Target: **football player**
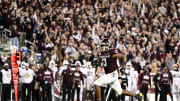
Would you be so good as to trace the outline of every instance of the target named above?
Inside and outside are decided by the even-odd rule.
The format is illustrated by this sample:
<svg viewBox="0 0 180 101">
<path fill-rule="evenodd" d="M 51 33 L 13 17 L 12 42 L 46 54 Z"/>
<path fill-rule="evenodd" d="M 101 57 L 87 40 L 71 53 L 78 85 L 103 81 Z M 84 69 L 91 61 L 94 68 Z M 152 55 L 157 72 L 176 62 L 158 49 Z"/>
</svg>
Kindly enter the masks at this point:
<svg viewBox="0 0 180 101">
<path fill-rule="evenodd" d="M 163 71 L 160 76 L 160 81 L 159 82 L 161 90 L 160 93 L 160 101 L 167 101 L 167 96 L 169 92 L 172 101 L 173 101 L 173 99 L 171 91 L 171 87 L 173 83 L 173 79 L 172 74 L 169 70 L 168 67 L 164 67 L 163 70 Z"/>
<path fill-rule="evenodd" d="M 108 39 L 104 39 L 101 43 L 101 52 L 99 56 L 99 57 L 101 64 L 100 64 L 101 66 L 97 67 L 96 76 L 95 75 L 95 80 L 94 84 L 97 86 L 101 86 L 108 85 L 119 95 L 123 95 L 122 94 L 129 96 L 133 96 L 139 100 L 140 101 L 142 100 L 142 94 L 135 94 L 126 90 L 122 90 L 119 79 L 122 78 L 118 75 L 121 74 L 117 72 L 119 72 L 117 64 L 117 58 L 125 60 L 125 55 L 117 52 L 115 49 L 110 49 L 110 43 Z M 101 101 L 101 90 L 98 88 L 96 88 L 96 94 L 97 98 L 96 101 Z M 101 70 L 101 68 L 100 67 L 104 68 L 105 73 L 106 74 L 97 79 L 98 76 Z"/>
<path fill-rule="evenodd" d="M 128 75 L 128 90 L 132 91 L 133 92 L 137 92 L 138 91 L 137 88 L 137 83 L 138 73 L 134 68 L 132 65 L 132 64 L 130 61 L 126 63 L 126 69 L 130 70 L 128 71 L 130 72 L 126 71 L 126 72 Z M 131 101 L 136 101 L 133 97 Z"/>
<path fill-rule="evenodd" d="M 171 71 L 173 78 L 172 91 L 172 92 L 176 97 L 177 100 L 180 99 L 180 89 L 179 85 L 180 79 L 180 72 L 178 70 L 178 65 L 176 64 L 173 65 L 173 70 L 171 70 Z"/>
</svg>

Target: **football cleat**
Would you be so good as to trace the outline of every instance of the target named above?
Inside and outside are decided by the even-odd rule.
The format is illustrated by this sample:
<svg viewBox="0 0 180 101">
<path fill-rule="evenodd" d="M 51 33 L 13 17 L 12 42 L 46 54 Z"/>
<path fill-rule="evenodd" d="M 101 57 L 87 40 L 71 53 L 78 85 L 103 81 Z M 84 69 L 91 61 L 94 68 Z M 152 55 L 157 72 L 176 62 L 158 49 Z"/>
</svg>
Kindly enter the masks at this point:
<svg viewBox="0 0 180 101">
<path fill-rule="evenodd" d="M 141 93 L 139 93 L 135 95 L 135 98 L 139 100 L 137 101 L 143 101 L 143 94 Z"/>
</svg>

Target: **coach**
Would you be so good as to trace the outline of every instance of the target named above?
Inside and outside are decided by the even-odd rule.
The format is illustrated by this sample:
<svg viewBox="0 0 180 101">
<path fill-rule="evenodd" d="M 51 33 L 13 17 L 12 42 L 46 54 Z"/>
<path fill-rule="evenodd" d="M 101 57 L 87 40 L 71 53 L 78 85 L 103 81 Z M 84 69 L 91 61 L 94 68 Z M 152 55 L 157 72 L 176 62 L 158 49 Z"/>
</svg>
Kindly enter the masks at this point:
<svg viewBox="0 0 180 101">
<path fill-rule="evenodd" d="M 22 101 L 31 101 L 31 97 L 32 89 L 31 84 L 35 75 L 33 70 L 29 68 L 29 64 L 27 62 L 25 65 L 25 69 L 24 69 L 20 72 L 20 76 L 22 76 L 22 84 L 23 82 L 22 89 Z M 26 89 L 28 93 L 27 95 L 26 93 Z"/>
<path fill-rule="evenodd" d="M 1 79 L 2 85 L 1 101 L 6 101 L 10 100 L 11 85 L 11 69 L 9 69 L 9 66 L 6 62 L 3 67 L 5 67 L 1 70 L 0 74 L 1 78 L 0 76 Z"/>
</svg>

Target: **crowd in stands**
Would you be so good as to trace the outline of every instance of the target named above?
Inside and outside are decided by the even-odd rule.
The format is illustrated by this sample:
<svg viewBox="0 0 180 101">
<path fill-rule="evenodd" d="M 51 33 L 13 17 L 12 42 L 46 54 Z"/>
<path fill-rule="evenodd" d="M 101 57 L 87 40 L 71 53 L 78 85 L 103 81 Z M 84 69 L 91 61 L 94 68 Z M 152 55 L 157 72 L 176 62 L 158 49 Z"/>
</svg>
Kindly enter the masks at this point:
<svg viewBox="0 0 180 101">
<path fill-rule="evenodd" d="M 59 58 L 61 62 L 65 59 L 70 59 L 73 63 L 76 59 L 81 61 L 86 58 L 87 54 L 91 54 L 95 51 L 99 52 L 100 39 L 109 38 L 112 43 L 112 47 L 123 53 L 127 55 L 127 61 L 132 60 L 136 64 L 142 68 L 147 63 L 156 63 L 156 66 L 159 67 L 166 65 L 171 69 L 172 64 L 177 62 L 180 51 L 180 34 L 179 30 L 180 26 L 180 4 L 178 0 L 1 0 L 0 7 L 1 10 L 0 15 L 0 23 L 4 28 L 8 28 L 12 31 L 12 35 L 10 37 L 16 42 L 19 49 L 22 45 L 24 39 L 28 40 L 38 46 L 37 52 L 44 53 L 42 52 L 48 53 L 49 56 L 54 59 Z M 21 33 L 21 32 L 25 32 L 25 35 Z"/>
</svg>

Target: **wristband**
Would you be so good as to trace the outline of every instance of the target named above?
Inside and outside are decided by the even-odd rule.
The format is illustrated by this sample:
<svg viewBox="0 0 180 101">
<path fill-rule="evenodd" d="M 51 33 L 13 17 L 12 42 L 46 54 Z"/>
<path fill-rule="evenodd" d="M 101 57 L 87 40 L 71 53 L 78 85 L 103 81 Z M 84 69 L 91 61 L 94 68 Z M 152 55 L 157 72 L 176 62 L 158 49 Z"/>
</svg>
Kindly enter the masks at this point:
<svg viewBox="0 0 180 101">
<path fill-rule="evenodd" d="M 118 77 L 118 79 L 121 79 L 121 77 Z"/>
</svg>

